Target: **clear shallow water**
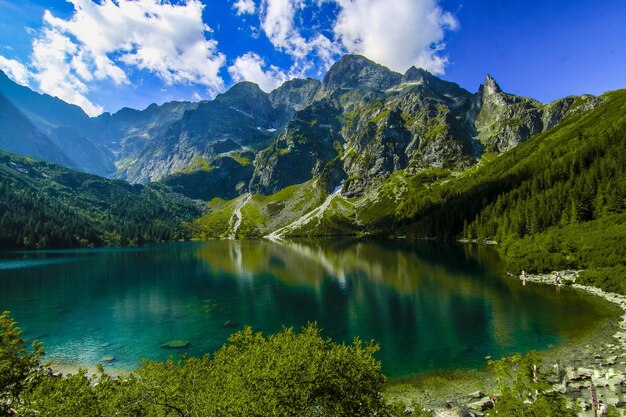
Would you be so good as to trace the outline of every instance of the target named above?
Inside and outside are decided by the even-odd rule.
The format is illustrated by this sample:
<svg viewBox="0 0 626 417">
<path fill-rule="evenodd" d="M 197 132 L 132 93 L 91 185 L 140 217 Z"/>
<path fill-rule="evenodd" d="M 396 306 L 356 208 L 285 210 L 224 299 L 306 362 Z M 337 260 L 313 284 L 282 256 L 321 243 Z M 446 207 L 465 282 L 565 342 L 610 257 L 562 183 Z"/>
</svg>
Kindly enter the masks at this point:
<svg viewBox="0 0 626 417">
<path fill-rule="evenodd" d="M 114 368 L 133 369 L 143 357 L 157 361 L 184 352 L 197 355 L 218 349 L 236 328 L 224 324 L 229 321 L 265 332 L 276 332 L 284 326 L 300 326 L 315 320 L 324 330 L 324 335 L 339 341 L 350 341 L 356 336 L 366 340 L 374 339 L 382 345 L 378 356 L 387 375 L 397 377 L 450 368 L 482 367 L 487 355 L 498 356 L 517 351 L 541 349 L 585 335 L 599 321 L 611 313 L 601 301 L 567 288 L 528 284 L 525 288 L 520 281 L 506 276 L 495 253 L 486 248 L 437 243 L 325 241 L 280 244 L 267 241 L 216 241 L 199 243 L 177 243 L 140 248 L 0 253 L 0 310 L 10 310 L 28 339 L 43 340 L 48 359 L 73 364 L 94 365 L 105 356 L 115 356 Z M 177 339 L 191 342 L 190 348 L 181 351 L 161 349 L 162 343 Z"/>
</svg>

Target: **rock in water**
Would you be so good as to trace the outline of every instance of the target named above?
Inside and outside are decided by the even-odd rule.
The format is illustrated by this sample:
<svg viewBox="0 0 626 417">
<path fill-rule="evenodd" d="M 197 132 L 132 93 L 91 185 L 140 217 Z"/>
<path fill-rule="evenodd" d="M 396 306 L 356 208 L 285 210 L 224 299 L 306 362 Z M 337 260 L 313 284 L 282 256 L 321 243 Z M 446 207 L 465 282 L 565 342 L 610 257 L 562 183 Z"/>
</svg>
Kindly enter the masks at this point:
<svg viewBox="0 0 626 417">
<path fill-rule="evenodd" d="M 187 348 L 191 346 L 191 344 L 189 341 L 179 340 L 172 340 L 161 345 L 161 348 L 166 349 L 183 349 Z"/>
<path fill-rule="evenodd" d="M 224 322 L 223 326 L 227 328 L 235 328 L 240 327 L 240 323 L 236 321 L 232 320 L 228 320 Z"/>
</svg>

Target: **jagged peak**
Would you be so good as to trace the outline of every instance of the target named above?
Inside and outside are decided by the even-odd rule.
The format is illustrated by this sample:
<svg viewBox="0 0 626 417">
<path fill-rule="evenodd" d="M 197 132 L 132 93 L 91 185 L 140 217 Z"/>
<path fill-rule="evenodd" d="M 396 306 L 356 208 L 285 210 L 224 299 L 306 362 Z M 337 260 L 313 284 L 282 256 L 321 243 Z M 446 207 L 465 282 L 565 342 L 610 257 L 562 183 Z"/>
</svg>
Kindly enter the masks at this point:
<svg viewBox="0 0 626 417">
<path fill-rule="evenodd" d="M 344 69 L 359 70 L 366 68 L 371 68 L 380 71 L 392 74 L 401 75 L 380 64 L 373 61 L 362 55 L 354 54 L 345 54 L 331 66 L 326 75 L 325 80 L 329 75 L 339 71 L 343 71 Z"/>
<path fill-rule="evenodd" d="M 502 90 L 493 77 L 489 74 L 487 74 L 485 81 L 482 87 L 488 94 L 491 94 L 502 93 Z"/>
<path fill-rule="evenodd" d="M 230 106 L 234 105 L 239 106 L 243 106 L 250 109 L 253 103 L 269 102 L 269 94 L 263 91 L 258 84 L 248 81 L 243 81 L 235 84 L 228 90 L 225 92 L 216 96 L 214 101 L 223 104 Z"/>
</svg>

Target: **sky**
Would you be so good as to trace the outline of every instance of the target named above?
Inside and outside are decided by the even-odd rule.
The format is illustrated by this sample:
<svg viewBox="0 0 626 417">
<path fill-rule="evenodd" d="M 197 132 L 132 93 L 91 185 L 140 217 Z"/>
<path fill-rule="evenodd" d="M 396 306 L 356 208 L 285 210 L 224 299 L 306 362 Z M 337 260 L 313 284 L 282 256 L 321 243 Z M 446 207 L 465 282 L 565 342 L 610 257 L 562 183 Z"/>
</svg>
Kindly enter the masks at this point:
<svg viewBox="0 0 626 417">
<path fill-rule="evenodd" d="M 358 53 L 401 73 L 413 65 L 424 68 L 444 79 L 455 82 L 473 93 L 490 73 L 505 91 L 547 102 L 572 94 L 598 94 L 626 86 L 626 0 L 494 1 L 490 0 L 18 0 L 0 0 L 0 69 L 16 82 L 80 106 L 91 116 L 125 107 L 142 109 L 154 102 L 210 99 L 239 81 L 251 80 L 268 92 L 295 76 L 321 78 L 331 65 L 345 53 Z"/>
</svg>

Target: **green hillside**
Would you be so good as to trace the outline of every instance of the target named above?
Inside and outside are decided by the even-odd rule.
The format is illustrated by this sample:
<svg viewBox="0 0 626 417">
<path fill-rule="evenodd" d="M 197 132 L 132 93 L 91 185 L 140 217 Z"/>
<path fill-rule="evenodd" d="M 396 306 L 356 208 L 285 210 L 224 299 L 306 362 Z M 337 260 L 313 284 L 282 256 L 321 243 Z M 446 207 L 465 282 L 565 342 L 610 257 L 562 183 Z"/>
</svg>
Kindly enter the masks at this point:
<svg viewBox="0 0 626 417">
<path fill-rule="evenodd" d="M 165 241 L 188 237 L 188 232 L 184 222 L 192 220 L 201 214 L 201 210 L 193 201 L 171 192 L 167 187 L 154 185 L 149 186 L 131 185 L 123 181 L 105 179 L 97 176 L 81 173 L 43 161 L 0 152 L 0 248 L 33 248 L 95 246 L 104 245 L 123 245 Z"/>
</svg>

